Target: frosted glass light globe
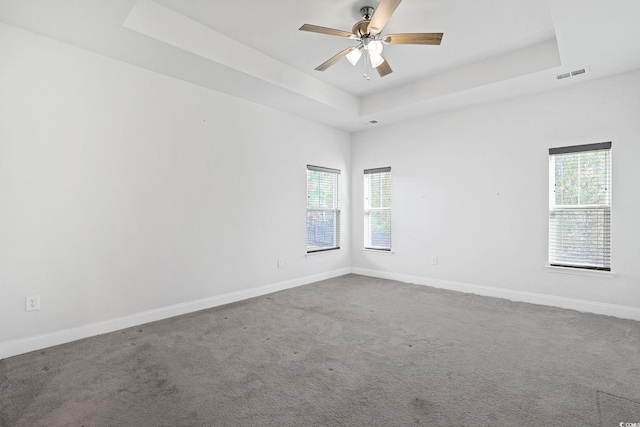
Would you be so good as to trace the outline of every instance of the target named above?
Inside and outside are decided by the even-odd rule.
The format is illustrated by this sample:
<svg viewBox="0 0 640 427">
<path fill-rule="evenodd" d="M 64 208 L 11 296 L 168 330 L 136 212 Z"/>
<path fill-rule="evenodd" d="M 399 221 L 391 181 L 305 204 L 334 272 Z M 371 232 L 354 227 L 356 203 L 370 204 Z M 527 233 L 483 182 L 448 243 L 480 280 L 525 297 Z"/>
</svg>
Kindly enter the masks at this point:
<svg viewBox="0 0 640 427">
<path fill-rule="evenodd" d="M 359 48 L 353 50 L 346 55 L 347 60 L 354 66 L 356 65 L 360 58 L 362 54 L 362 50 Z"/>
<path fill-rule="evenodd" d="M 381 55 L 374 54 L 370 52 L 370 56 L 371 64 L 373 68 L 376 68 L 381 65 L 384 61 L 384 60 Z"/>
<path fill-rule="evenodd" d="M 383 47 L 383 46 L 382 42 L 375 40 L 369 42 L 367 47 L 371 55 L 378 55 L 378 56 L 382 53 Z"/>
</svg>

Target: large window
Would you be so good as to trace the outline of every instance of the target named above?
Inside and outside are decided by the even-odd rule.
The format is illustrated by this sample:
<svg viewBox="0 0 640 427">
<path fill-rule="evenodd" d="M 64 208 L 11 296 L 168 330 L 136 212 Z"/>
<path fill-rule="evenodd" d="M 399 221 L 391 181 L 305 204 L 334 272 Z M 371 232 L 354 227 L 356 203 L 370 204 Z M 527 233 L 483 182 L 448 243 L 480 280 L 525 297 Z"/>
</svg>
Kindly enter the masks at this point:
<svg viewBox="0 0 640 427">
<path fill-rule="evenodd" d="M 340 170 L 308 165 L 307 170 L 307 253 L 336 249 L 340 249 L 340 213 L 339 184 Z"/>
<path fill-rule="evenodd" d="M 611 142 L 550 149 L 549 246 L 549 265 L 556 266 L 594 269 L 610 271 L 610 257 L 611 241 Z"/>
<path fill-rule="evenodd" d="M 371 169 L 364 170 L 364 196 L 365 200 L 364 215 L 364 247 L 369 249 L 386 250 L 391 250 L 391 167 Z"/>
</svg>

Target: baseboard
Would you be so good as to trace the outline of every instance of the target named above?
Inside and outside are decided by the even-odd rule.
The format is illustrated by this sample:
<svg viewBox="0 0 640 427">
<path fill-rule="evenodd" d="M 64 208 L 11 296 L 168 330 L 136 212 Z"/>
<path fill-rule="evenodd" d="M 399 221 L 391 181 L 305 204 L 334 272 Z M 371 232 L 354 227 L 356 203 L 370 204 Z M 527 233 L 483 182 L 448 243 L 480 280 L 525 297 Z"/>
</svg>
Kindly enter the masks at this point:
<svg viewBox="0 0 640 427">
<path fill-rule="evenodd" d="M 544 305 L 640 321 L 640 309 L 632 307 L 550 295 L 518 291 L 466 283 L 353 267 L 348 267 L 323 273 L 229 293 L 146 311 L 106 321 L 0 343 L 0 360 L 6 358 L 66 343 L 147 323 L 243 300 L 340 276 L 351 273 L 380 278 L 486 296 L 509 299 L 515 301 Z"/>
<path fill-rule="evenodd" d="M 82 339 L 180 315 L 185 314 L 255 297 L 344 275 L 351 273 L 351 268 L 347 267 L 318 274 L 248 289 L 238 291 L 150 310 L 102 322 L 90 324 L 40 335 L 12 340 L 0 343 L 0 360 L 6 358 Z"/>
<path fill-rule="evenodd" d="M 640 309 L 632 307 L 550 295 L 504 289 L 467 283 L 457 282 L 411 275 L 352 267 L 351 272 L 355 274 L 392 280 L 450 290 L 486 296 L 508 299 L 514 301 L 550 306 L 616 317 L 620 318 L 640 321 Z"/>
</svg>

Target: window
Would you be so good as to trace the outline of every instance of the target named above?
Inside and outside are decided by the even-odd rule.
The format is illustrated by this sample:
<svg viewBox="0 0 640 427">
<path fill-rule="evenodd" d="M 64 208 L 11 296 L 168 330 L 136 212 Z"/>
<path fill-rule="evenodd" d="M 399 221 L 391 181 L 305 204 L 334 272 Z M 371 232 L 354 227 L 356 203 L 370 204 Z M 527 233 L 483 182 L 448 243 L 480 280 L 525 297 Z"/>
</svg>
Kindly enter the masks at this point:
<svg viewBox="0 0 640 427">
<path fill-rule="evenodd" d="M 550 149 L 549 246 L 549 265 L 554 266 L 582 268 L 610 271 L 611 217 L 611 142 Z"/>
<path fill-rule="evenodd" d="M 386 250 L 391 251 L 391 167 L 371 169 L 364 170 L 364 196 L 365 200 L 364 215 L 364 247 L 368 249 Z"/>
<path fill-rule="evenodd" d="M 307 253 L 336 249 L 340 249 L 340 217 L 339 194 L 339 182 L 340 170 L 308 165 L 307 170 Z"/>
</svg>

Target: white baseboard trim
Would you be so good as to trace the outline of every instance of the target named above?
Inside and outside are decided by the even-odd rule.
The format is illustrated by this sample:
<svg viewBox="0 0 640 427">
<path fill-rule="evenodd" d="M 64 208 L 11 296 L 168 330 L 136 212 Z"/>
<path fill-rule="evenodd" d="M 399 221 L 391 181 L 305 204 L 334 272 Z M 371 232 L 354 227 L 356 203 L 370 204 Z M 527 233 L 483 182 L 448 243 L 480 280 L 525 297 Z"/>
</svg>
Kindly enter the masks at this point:
<svg viewBox="0 0 640 427">
<path fill-rule="evenodd" d="M 467 293 L 507 299 L 513 301 L 523 302 L 562 308 L 591 313 L 612 316 L 620 318 L 640 321 L 640 308 L 625 306 L 564 297 L 505 289 L 460 282 L 455 282 L 432 278 L 353 267 L 350 271 L 355 274 L 398 281 Z"/>
<path fill-rule="evenodd" d="M 351 267 L 344 268 L 276 283 L 215 296 L 145 311 L 118 318 L 35 336 L 6 341 L 0 344 L 0 360 L 10 357 L 70 342 L 143 324 L 239 301 L 332 278 L 351 273 Z"/>
</svg>

